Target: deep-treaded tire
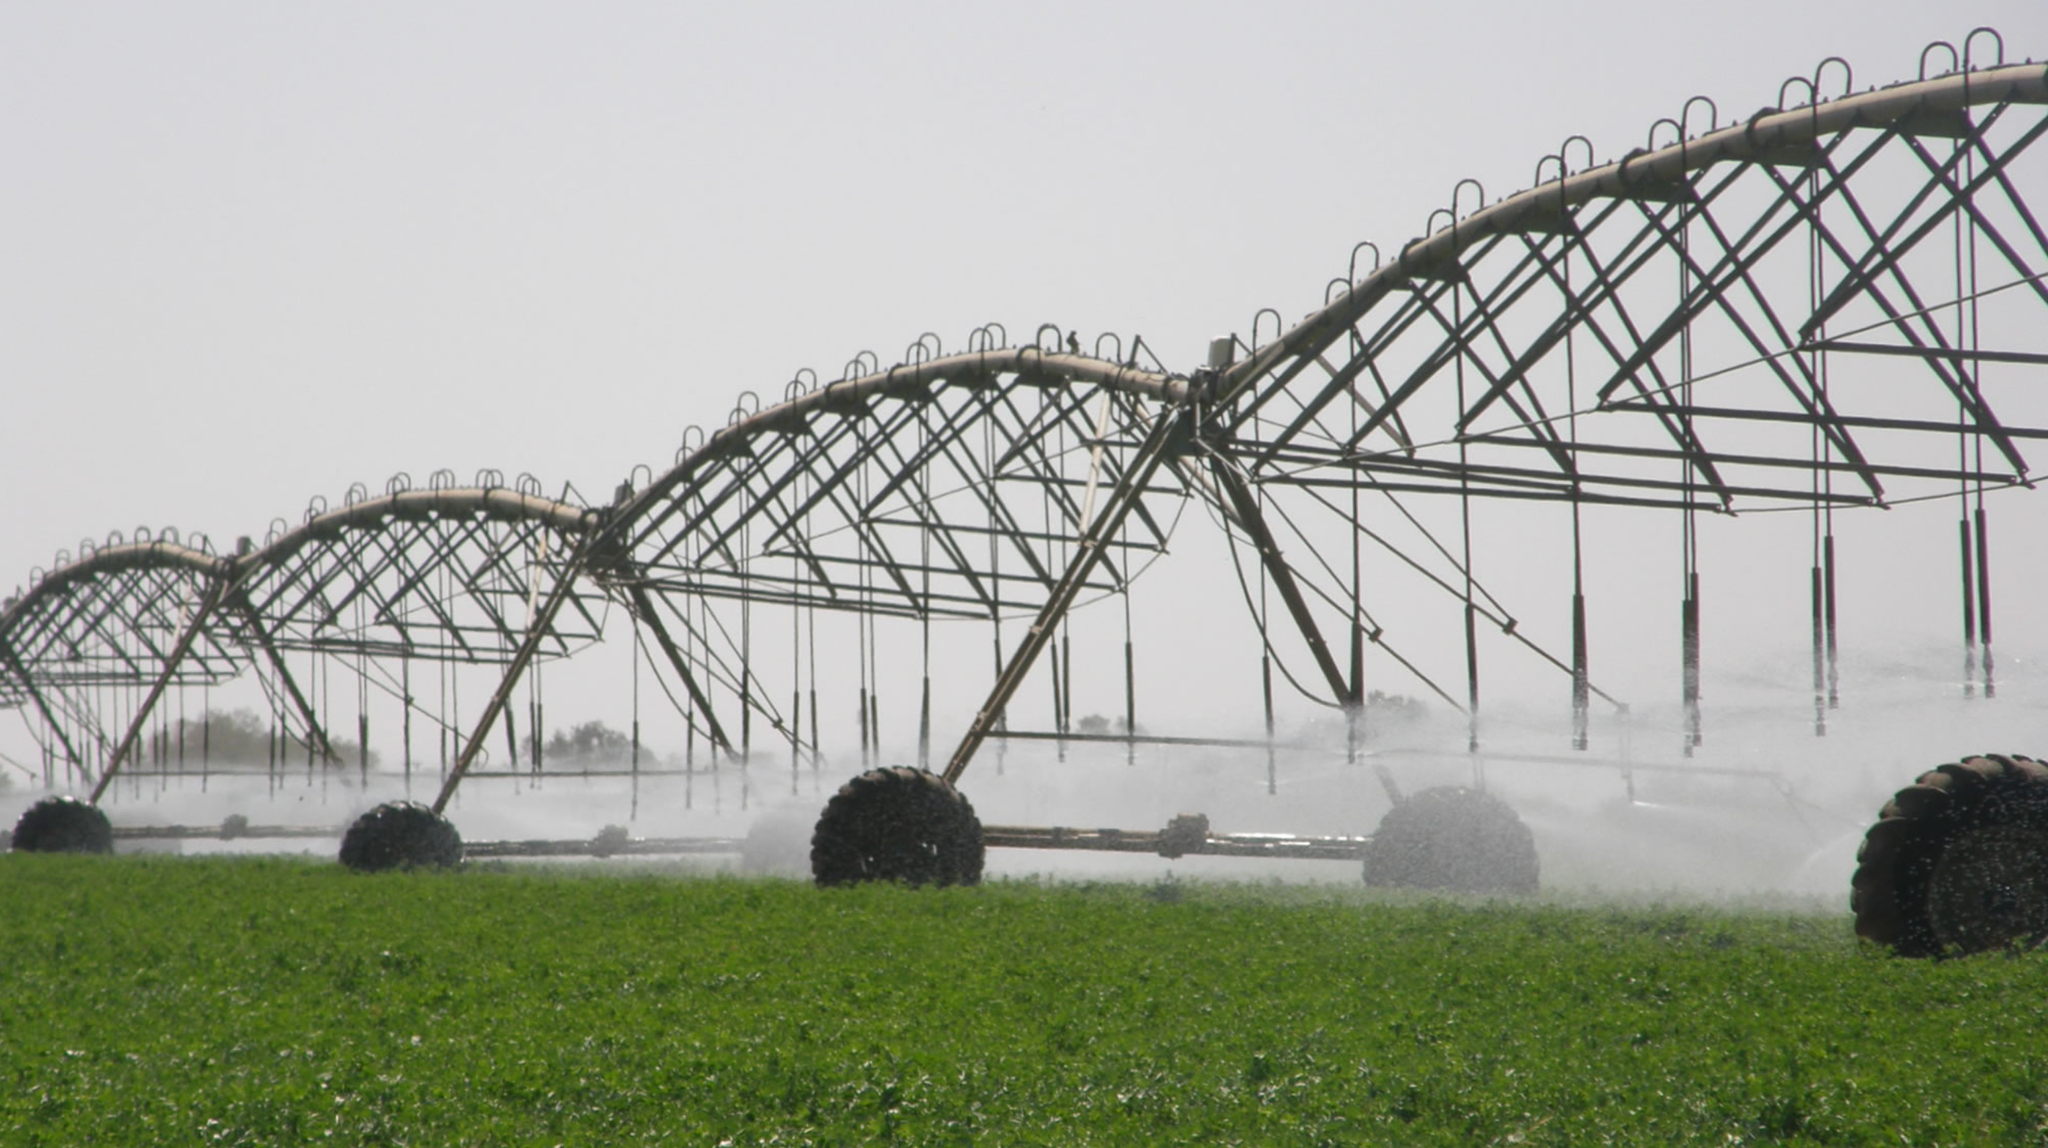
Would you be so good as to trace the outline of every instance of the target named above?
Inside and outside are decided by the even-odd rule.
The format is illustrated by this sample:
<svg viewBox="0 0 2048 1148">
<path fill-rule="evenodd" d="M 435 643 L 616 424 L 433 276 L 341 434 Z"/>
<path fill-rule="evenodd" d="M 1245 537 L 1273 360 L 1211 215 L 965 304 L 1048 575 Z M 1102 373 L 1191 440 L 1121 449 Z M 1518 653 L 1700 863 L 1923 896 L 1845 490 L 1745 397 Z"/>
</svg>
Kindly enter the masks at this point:
<svg viewBox="0 0 2048 1148">
<path fill-rule="evenodd" d="M 825 887 L 872 881 L 895 881 L 913 885 L 974 885 L 981 879 L 985 853 L 980 823 L 967 799 L 935 773 L 902 766 L 868 771 L 844 784 L 828 802 L 817 823 L 811 842 L 811 868 L 815 884 Z"/>
<path fill-rule="evenodd" d="M 52 852 L 98 854 L 112 854 L 113 836 L 111 824 L 105 813 L 95 806 L 74 797 L 60 796 L 40 800 L 23 813 L 12 832 L 11 849 L 20 852 Z"/>
<path fill-rule="evenodd" d="M 1490 793 L 1463 787 L 1439 787 L 1417 792 L 1388 811 L 1364 851 L 1364 881 L 1369 886 L 1418 888 L 1468 893 L 1536 894 L 1538 887 L 1538 861 L 1531 831 L 1505 802 Z"/>
<path fill-rule="evenodd" d="M 1860 847 L 1850 898 L 1858 936 L 1889 946 L 1901 956 L 1922 957 L 1970 953 L 2019 945 L 2033 947 L 2048 939 L 2048 765 L 2020 756 L 1986 755 L 1967 758 L 1926 772 L 1888 801 Z"/>
<path fill-rule="evenodd" d="M 382 804 L 361 815 L 346 831 L 340 849 L 340 861 L 345 867 L 360 872 L 376 872 L 394 869 L 455 867 L 462 861 L 463 848 L 460 836 L 451 822 L 418 802 L 402 801 Z"/>
</svg>

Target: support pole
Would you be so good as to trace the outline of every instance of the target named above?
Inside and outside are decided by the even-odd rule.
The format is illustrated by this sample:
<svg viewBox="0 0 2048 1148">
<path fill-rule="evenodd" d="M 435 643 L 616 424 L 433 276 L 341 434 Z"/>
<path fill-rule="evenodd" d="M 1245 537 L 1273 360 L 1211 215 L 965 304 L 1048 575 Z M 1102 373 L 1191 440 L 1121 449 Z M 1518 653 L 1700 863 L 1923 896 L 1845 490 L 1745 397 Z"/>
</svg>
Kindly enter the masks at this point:
<svg viewBox="0 0 2048 1148">
<path fill-rule="evenodd" d="M 153 708 L 164 692 L 207 621 L 223 598 L 228 576 L 223 576 L 211 582 L 201 602 L 166 658 L 164 665 L 141 704 L 136 709 L 126 733 L 102 772 L 87 801 L 95 806 L 139 738 Z"/>
<path fill-rule="evenodd" d="M 1477 754 L 1480 748 L 1479 723 L 1480 684 L 1477 645 L 1476 608 L 1471 597 L 1469 563 L 1467 569 L 1467 588 L 1464 612 L 1464 631 L 1466 662 L 1468 677 L 1468 753 Z"/>
<path fill-rule="evenodd" d="M 333 750 L 326 734 L 308 700 L 300 689 L 256 611 L 240 587 L 227 592 L 231 607 L 242 619 L 265 656 L 307 728 L 309 752 L 316 752 L 328 763 L 340 764 L 340 759 Z"/>
<path fill-rule="evenodd" d="M 1127 736 L 1134 738 L 1138 733 L 1135 718 L 1135 670 L 1134 647 L 1128 631 L 1124 645 L 1124 663 L 1126 694 L 1125 702 L 1124 731 Z M 1135 764 L 1135 741 L 1129 741 L 1127 745 L 1127 765 Z"/>
<path fill-rule="evenodd" d="M 1071 656 L 1071 625 L 1063 618 L 1061 627 L 1060 646 L 1057 655 L 1061 664 L 1062 711 L 1065 722 L 1062 732 L 1071 732 L 1074 723 L 1073 706 L 1073 670 Z"/>
<path fill-rule="evenodd" d="M 1981 502 L 1975 509 L 1978 627 L 1984 695 L 1987 699 L 1994 698 L 1996 689 L 1992 648 L 1992 623 L 1988 544 L 1988 525 L 1985 511 Z"/>
<path fill-rule="evenodd" d="M 1218 462 L 1212 469 L 1238 520 L 1256 547 L 1260 558 L 1324 676 L 1334 699 L 1343 705 L 1353 692 L 1344 673 L 1317 627 L 1291 569 L 1285 562 L 1253 494 L 1245 480 L 1229 467 Z"/>
<path fill-rule="evenodd" d="M 1269 795 L 1277 795 L 1277 763 L 1274 737 L 1275 731 L 1274 697 L 1271 658 L 1270 652 L 1261 652 L 1261 676 L 1267 772 L 1267 791 Z M 1265 635 L 1262 627 L 1261 635 L 1263 644 L 1265 640 Z"/>
<path fill-rule="evenodd" d="M 637 614 L 646 621 L 664 655 L 678 675 L 697 708 L 702 712 L 715 751 L 723 750 L 729 758 L 733 756 L 733 749 L 714 713 L 709 700 L 700 688 L 656 611 L 655 605 L 641 585 L 629 584 L 628 593 Z"/>
<path fill-rule="evenodd" d="M 1837 629 L 1835 561 L 1834 539 L 1831 532 L 1823 538 L 1823 602 L 1827 672 L 1826 680 L 1827 708 L 1831 710 L 1839 707 L 1839 671 Z"/>
<path fill-rule="evenodd" d="M 1826 638 L 1824 572 L 1821 565 L 1816 564 L 1810 568 L 1810 622 L 1812 653 L 1812 679 L 1813 731 L 1816 737 L 1826 736 Z"/>
<path fill-rule="evenodd" d="M 1682 681 L 1686 729 L 1684 752 L 1689 757 L 1693 748 L 1702 744 L 1700 652 L 1701 648 L 1699 578 L 1697 571 L 1688 572 L 1686 582 L 1687 594 L 1683 600 L 1681 613 Z"/>
<path fill-rule="evenodd" d="M 1959 521 L 1963 631 L 1965 652 L 1963 692 L 1965 698 L 1974 697 L 1976 672 L 1976 620 L 1975 583 L 1971 524 L 1967 515 Z"/>
<path fill-rule="evenodd" d="M 1069 718 L 1064 709 L 1064 692 L 1062 688 L 1062 666 L 1056 648 L 1049 663 L 1052 693 L 1054 732 L 1060 736 L 1056 742 L 1057 761 L 1064 763 L 1066 759 L 1066 745 L 1064 736 L 1069 729 Z"/>
<path fill-rule="evenodd" d="M 45 723 L 53 732 L 64 749 L 71 768 L 83 770 L 84 764 L 67 734 L 46 701 L 37 689 L 26 668 L 8 644 L 0 643 L 0 653 L 22 683 L 26 692 L 35 705 Z M 51 781 L 46 763 L 45 787 L 49 788 Z"/>
<path fill-rule="evenodd" d="M 739 756 L 743 772 L 751 760 L 752 692 L 753 677 L 751 670 L 751 597 L 743 594 L 740 600 L 741 626 L 739 693 L 741 738 Z M 742 784 L 742 808 L 745 809 L 750 789 Z M 742 551 L 751 552 L 742 533 Z"/>
<path fill-rule="evenodd" d="M 931 737 L 931 680 L 928 671 L 922 676 L 919 726 L 918 727 L 918 760 L 920 769 L 928 769 L 929 764 Z"/>
<path fill-rule="evenodd" d="M 538 616 L 531 620 L 526 634 L 498 686 L 479 715 L 472 732 L 431 807 L 436 816 L 442 814 L 499 716 L 523 673 L 550 631 L 560 609 L 572 595 L 576 579 L 582 574 L 591 544 L 587 539 L 565 565 Z"/>
<path fill-rule="evenodd" d="M 529 736 L 531 740 L 531 763 L 533 774 L 537 779 L 544 771 L 545 756 L 544 743 L 545 724 L 544 713 L 544 703 L 536 699 L 531 706 L 531 715 L 529 723 Z"/>
<path fill-rule="evenodd" d="M 1360 483 L 1355 479 L 1350 484 L 1350 514 L 1351 588 L 1350 699 L 1346 709 L 1347 765 L 1356 764 L 1362 741 L 1366 691 L 1364 681 L 1364 645 L 1362 595 L 1361 531 L 1358 527 L 1360 516 Z M 1359 406 L 1355 401 L 1351 406 L 1352 434 L 1356 436 L 1359 429 Z"/>
<path fill-rule="evenodd" d="M 790 741 L 791 797 L 797 796 L 800 791 L 799 782 L 800 778 L 803 710 L 802 705 L 802 693 L 800 685 L 793 683 L 791 697 Z"/>
<path fill-rule="evenodd" d="M 1586 603 L 1585 594 L 1575 591 L 1573 598 L 1572 741 L 1574 749 L 1583 751 L 1589 747 L 1590 687 Z"/>
<path fill-rule="evenodd" d="M 641 723 L 640 718 L 640 669 L 645 656 L 644 644 L 637 623 L 634 630 L 634 650 L 632 680 L 632 709 L 630 766 L 632 775 L 629 819 L 637 821 L 637 810 L 640 786 Z"/>
<path fill-rule="evenodd" d="M 1345 708 L 1346 730 L 1346 764 L 1356 764 L 1362 740 L 1365 699 L 1364 674 L 1364 635 L 1361 627 L 1356 624 L 1358 613 L 1358 597 L 1354 590 L 1349 665 L 1349 689 Z M 1354 572 L 1354 588 L 1358 582 Z"/>
<path fill-rule="evenodd" d="M 802 693 L 802 654 L 803 616 L 801 606 L 793 606 L 791 610 L 791 663 L 790 747 L 791 785 L 790 796 L 794 798 L 800 794 L 800 749 L 803 716 Z M 796 585 L 804 577 L 801 558 L 792 558 L 792 585 Z"/>
<path fill-rule="evenodd" d="M 869 724 L 870 736 L 877 765 L 882 761 L 879 716 L 879 675 L 871 672 L 876 687 L 866 695 L 867 708 L 866 712 Z M 871 671 L 873 667 L 873 655 L 874 645 L 871 640 L 869 648 Z"/>
<path fill-rule="evenodd" d="M 410 797 L 413 765 L 412 756 L 412 721 L 414 701 L 410 686 L 410 657 L 401 658 L 401 692 L 403 700 L 402 719 L 402 764 L 406 796 Z"/>
<path fill-rule="evenodd" d="M 870 736 L 871 738 L 867 686 L 861 685 L 857 701 L 862 768 L 864 772 L 871 760 L 870 751 Z"/>
<path fill-rule="evenodd" d="M 1193 408 L 1161 409 L 1153 426 L 1100 513 L 1080 537 L 1074 557 L 1004 669 L 953 754 L 942 777 L 950 784 L 956 783 L 998 721 L 1036 659 L 1053 638 L 1056 627 L 1079 594 L 1091 572 L 1104 556 L 1104 542 L 1115 535 L 1162 463 L 1192 431 Z"/>
</svg>

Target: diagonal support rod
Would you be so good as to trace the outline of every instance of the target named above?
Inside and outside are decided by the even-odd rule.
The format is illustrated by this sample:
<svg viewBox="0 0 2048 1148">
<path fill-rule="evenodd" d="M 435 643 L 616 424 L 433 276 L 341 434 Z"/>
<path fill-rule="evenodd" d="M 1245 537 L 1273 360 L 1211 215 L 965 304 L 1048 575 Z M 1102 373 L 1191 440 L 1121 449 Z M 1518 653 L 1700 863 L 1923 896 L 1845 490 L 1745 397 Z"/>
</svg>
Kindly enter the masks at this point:
<svg viewBox="0 0 2048 1148">
<path fill-rule="evenodd" d="M 122 740 L 117 746 L 89 797 L 88 803 L 96 805 L 138 740 L 153 710 L 211 615 L 223 599 L 230 575 L 224 575 L 210 582 L 201 603 L 180 634 L 144 700 L 138 707 Z"/>
<path fill-rule="evenodd" d="M 660 648 L 704 718 L 714 748 L 723 751 L 728 758 L 737 760 L 737 756 L 715 714 L 708 698 L 703 692 L 674 643 L 653 602 L 642 585 L 636 582 L 628 585 L 628 593 L 636 615 L 648 623 Z"/>
<path fill-rule="evenodd" d="M 34 702 L 46 725 L 53 732 L 64 749 L 71 766 L 90 774 L 72 742 L 32 679 L 27 668 L 8 644 L 0 640 L 0 654 L 17 675 L 30 699 Z"/>
<path fill-rule="evenodd" d="M 538 616 L 530 620 L 525 636 L 474 727 L 459 756 L 431 807 L 435 815 L 442 815 L 460 783 L 484 744 L 524 671 L 537 653 L 541 644 L 552 631 L 553 622 L 563 606 L 574 594 L 575 581 L 583 574 L 594 542 L 586 537 L 564 566 Z"/>
<path fill-rule="evenodd" d="M 1224 459 L 1217 457 L 1210 469 L 1229 500 L 1236 519 L 1249 535 L 1296 625 L 1308 645 L 1336 700 L 1341 704 L 1356 704 L 1353 688 L 1317 626 L 1291 569 L 1282 558 L 1279 548 L 1254 495 L 1242 476 Z"/>
<path fill-rule="evenodd" d="M 244 587 L 238 586 L 227 592 L 230 608 L 240 615 L 306 726 L 308 741 L 328 764 L 340 764 L 340 760 L 308 700 L 301 691 L 250 600 Z"/>
<path fill-rule="evenodd" d="M 1036 659 L 1052 639 L 1057 623 L 1066 613 L 1105 554 L 1105 541 L 1117 533 L 1160 467 L 1192 433 L 1193 404 L 1176 409 L 1162 410 L 1133 460 L 1103 504 L 1095 521 L 1081 534 L 1074 557 L 1015 652 L 999 674 L 992 691 L 961 740 L 942 775 L 947 783 L 955 784 L 996 725 Z"/>
</svg>

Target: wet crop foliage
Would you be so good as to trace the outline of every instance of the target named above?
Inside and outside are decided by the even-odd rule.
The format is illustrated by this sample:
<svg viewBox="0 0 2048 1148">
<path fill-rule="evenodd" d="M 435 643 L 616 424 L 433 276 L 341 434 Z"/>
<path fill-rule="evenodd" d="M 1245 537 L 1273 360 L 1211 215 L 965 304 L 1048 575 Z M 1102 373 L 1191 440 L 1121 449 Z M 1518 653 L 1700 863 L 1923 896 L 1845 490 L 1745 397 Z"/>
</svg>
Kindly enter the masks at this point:
<svg viewBox="0 0 2048 1148">
<path fill-rule="evenodd" d="M 1355 888 L 1172 884 L 1170 896 L 1137 884 L 992 883 L 974 889 L 816 888 L 793 881 L 690 877 L 662 870 L 495 868 L 364 876 L 301 859 L 0 856 L 0 1142 L 8 1145 L 1241 1144 L 2041 1144 L 2048 1131 L 2048 952 L 1911 962 L 1854 941 L 1844 912 L 1427 899 Z"/>
</svg>

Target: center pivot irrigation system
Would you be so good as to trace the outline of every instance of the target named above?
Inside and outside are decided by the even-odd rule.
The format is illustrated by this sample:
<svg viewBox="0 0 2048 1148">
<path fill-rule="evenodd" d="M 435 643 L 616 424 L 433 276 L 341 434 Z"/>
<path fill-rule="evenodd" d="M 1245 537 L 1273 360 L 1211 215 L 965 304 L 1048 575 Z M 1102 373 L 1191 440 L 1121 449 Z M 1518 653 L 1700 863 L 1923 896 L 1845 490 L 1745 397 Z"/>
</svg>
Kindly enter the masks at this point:
<svg viewBox="0 0 2048 1148">
<path fill-rule="evenodd" d="M 268 776 L 296 755 L 369 772 L 370 697 L 396 699 L 405 768 L 438 758 L 432 802 L 380 805 L 347 829 L 341 857 L 359 869 L 456 862 L 465 849 L 444 813 L 465 777 L 485 775 L 501 729 L 509 775 L 544 776 L 542 668 L 599 642 L 615 610 L 630 620 L 636 680 L 630 775 L 642 775 L 637 677 L 644 668 L 712 764 L 787 754 L 791 772 L 822 766 L 821 660 L 833 715 L 854 714 L 862 771 L 828 800 L 811 841 L 817 882 L 973 883 L 989 846 L 1361 859 L 1369 882 L 1528 893 L 1538 880 L 1531 832 L 1481 780 L 1404 796 L 1381 766 L 1393 809 L 1371 837 L 1219 834 L 1193 814 L 1154 832 L 981 825 L 957 786 L 991 740 L 1232 748 L 1275 769 L 1275 693 L 1291 690 L 1341 716 L 1347 761 L 1365 762 L 1372 682 L 1391 682 L 1461 714 L 1476 763 L 1483 665 L 1535 666 L 1557 677 L 1575 751 L 1624 703 L 1592 673 L 1589 598 L 1645 567 L 1643 538 L 1669 539 L 1684 750 L 1701 744 L 1702 539 L 1714 521 L 1799 518 L 1811 543 L 1785 578 L 1811 605 L 1814 732 L 1824 733 L 1838 699 L 1836 515 L 1929 502 L 1955 508 L 1965 691 L 1994 694 L 1989 493 L 2032 486 L 2026 452 L 2048 434 L 2048 240 L 2026 195 L 2048 187 L 2048 65 L 2007 63 L 1995 31 L 1923 52 L 1919 79 L 1859 91 L 1839 58 L 1781 87 L 1777 104 L 1732 122 L 1698 97 L 1620 160 L 1598 165 L 1580 137 L 1537 162 L 1531 188 L 1495 201 L 1466 179 L 1420 237 L 1390 254 L 1360 243 L 1316 310 L 1290 327 L 1269 309 L 1187 372 L 1168 370 L 1141 339 L 1082 339 L 1047 325 L 1021 347 L 991 324 L 952 354 L 927 333 L 889 369 L 865 351 L 829 384 L 803 372 L 772 405 L 747 392 L 723 429 L 689 432 L 670 469 L 637 468 L 605 506 L 492 474 L 364 490 L 220 555 L 204 540 L 141 531 L 67 554 L 0 611 L 0 696 L 36 733 L 43 785 L 84 794 L 41 801 L 15 827 L 14 849 L 106 849 L 115 831 L 97 805 L 121 773 L 183 771 L 192 735 L 164 701 L 253 677 L 269 699 Z M 2048 770 L 2022 757 L 1973 757 L 1923 775 L 1886 806 L 1863 846 L 1852 898 L 1859 933 L 1912 955 L 2036 942 L 2048 935 Z M 1246 739 L 1151 734 L 1138 721 L 1137 638 L 1146 628 L 1202 632 L 1201 675 L 1244 666 Z M 882 765 L 883 686 L 916 680 L 915 715 L 918 767 Z M 469 854 L 681 851 L 733 842 L 642 841 L 612 829 L 590 842 L 471 843 Z M 991 675 L 948 757 L 932 762 L 935 667 L 947 687 Z M 1123 715 L 1090 731 L 1074 716 L 1076 675 L 1102 679 L 1120 635 Z M 1161 582 L 1214 585 L 1245 611 L 1147 616 Z M 1540 568 L 1559 591 L 1511 608 L 1506 584 Z M 327 722 L 336 672 L 357 701 L 354 731 Z M 465 711 L 458 669 L 493 679 Z M 1213 559 L 1171 575 L 1170 547 Z M 231 816 L 219 836 L 271 833 Z"/>
</svg>

